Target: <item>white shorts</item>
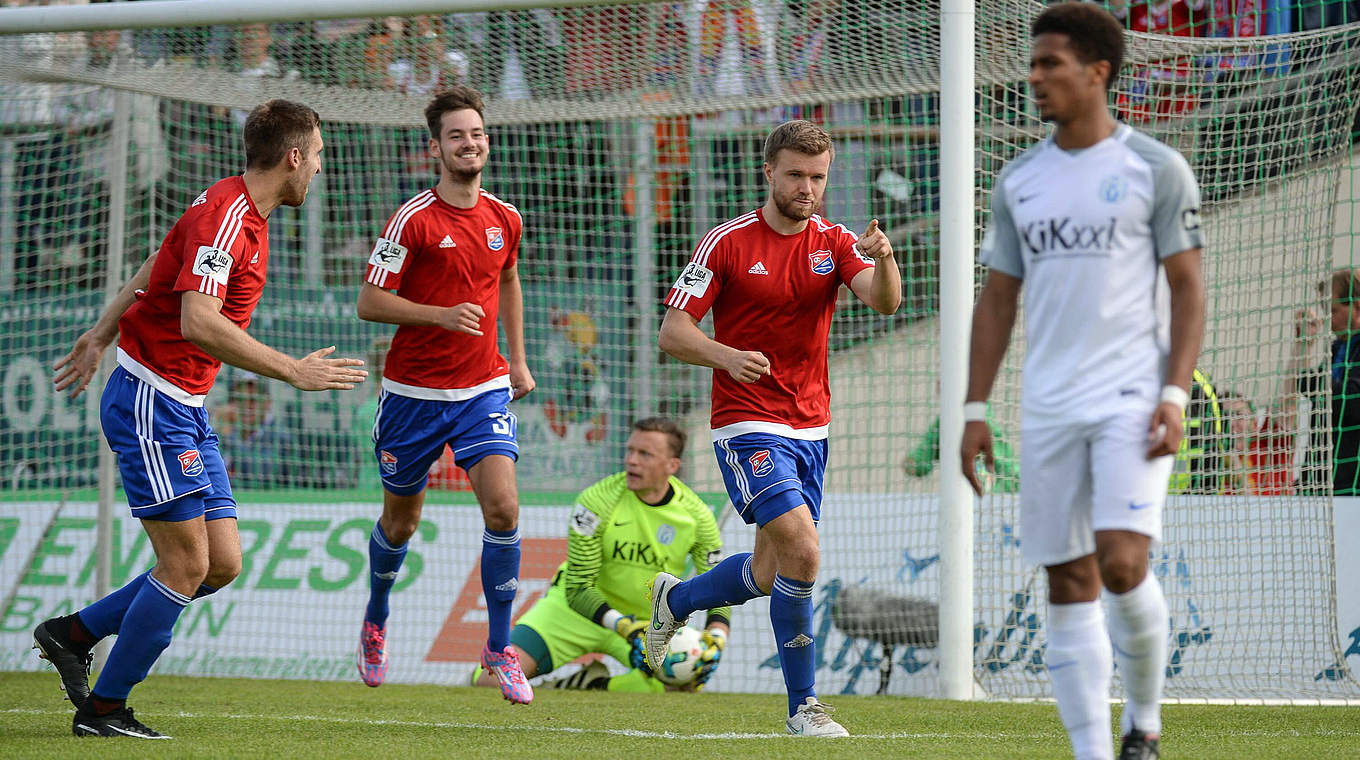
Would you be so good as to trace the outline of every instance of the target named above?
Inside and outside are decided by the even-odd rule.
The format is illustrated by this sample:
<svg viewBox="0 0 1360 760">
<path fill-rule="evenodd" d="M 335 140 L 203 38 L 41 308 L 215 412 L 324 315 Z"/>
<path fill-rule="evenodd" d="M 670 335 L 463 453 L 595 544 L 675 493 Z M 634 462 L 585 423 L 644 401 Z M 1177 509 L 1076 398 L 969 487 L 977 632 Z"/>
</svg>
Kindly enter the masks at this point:
<svg viewBox="0 0 1360 760">
<path fill-rule="evenodd" d="M 1021 548 L 1025 563 L 1049 566 L 1065 563 L 1095 552 L 1094 532 L 1102 530 L 1124 530 L 1147 535 L 1155 541 L 1161 540 L 1162 516 L 1174 456 L 1146 459 L 1148 422 L 1154 409 L 1123 410 L 1099 422 L 1066 425 L 1021 427 Z"/>
</svg>

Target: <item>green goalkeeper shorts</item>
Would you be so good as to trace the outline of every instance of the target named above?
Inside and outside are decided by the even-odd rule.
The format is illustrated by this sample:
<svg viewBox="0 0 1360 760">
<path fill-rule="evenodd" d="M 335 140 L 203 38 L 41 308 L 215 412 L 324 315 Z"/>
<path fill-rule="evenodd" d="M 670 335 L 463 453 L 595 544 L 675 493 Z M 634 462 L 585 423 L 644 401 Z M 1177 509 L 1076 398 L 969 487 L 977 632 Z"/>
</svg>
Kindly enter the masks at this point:
<svg viewBox="0 0 1360 760">
<path fill-rule="evenodd" d="M 536 660 L 538 674 L 542 675 L 569 663 L 586 653 L 600 653 L 607 654 L 626 667 L 630 667 L 630 644 L 613 631 L 599 625 L 575 612 L 561 596 L 550 592 L 542 598 L 527 612 L 519 618 L 511 633 L 511 643 Z"/>
</svg>

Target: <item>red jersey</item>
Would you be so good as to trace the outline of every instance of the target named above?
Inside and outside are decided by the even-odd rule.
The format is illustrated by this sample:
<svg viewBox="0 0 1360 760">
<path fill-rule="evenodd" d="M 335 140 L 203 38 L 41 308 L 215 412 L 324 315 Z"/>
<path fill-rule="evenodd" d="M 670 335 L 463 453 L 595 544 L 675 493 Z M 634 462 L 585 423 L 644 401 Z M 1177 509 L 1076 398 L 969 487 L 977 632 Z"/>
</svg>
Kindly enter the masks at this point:
<svg viewBox="0 0 1360 760">
<path fill-rule="evenodd" d="M 196 198 L 164 239 L 151 272 L 149 283 L 119 320 L 119 362 L 125 369 L 181 402 L 200 407 L 222 363 L 181 335 L 182 292 L 193 290 L 222 300 L 221 314 L 244 331 L 248 326 L 265 284 L 268 255 L 267 221 L 257 212 L 240 175 L 218 181 Z"/>
<path fill-rule="evenodd" d="M 1205 0 L 1135 0 L 1127 9 L 1129 28 L 1134 31 L 1166 34 L 1174 36 L 1204 36 L 1208 13 L 1205 7 Z"/>
<path fill-rule="evenodd" d="M 830 418 L 828 368 L 828 335 L 840 285 L 874 264 L 853 247 L 858 237 L 843 226 L 831 224 L 814 215 L 801 233 L 786 236 L 771 229 L 758 209 L 711 229 L 700 244 L 665 300 L 666 305 L 684 311 L 699 321 L 712 308 L 715 340 L 742 351 L 760 351 L 770 362 L 770 373 L 749 384 L 736 381 L 726 370 L 713 370 L 711 423 L 716 440 L 755 431 L 813 440 L 825 438 Z"/>
<path fill-rule="evenodd" d="M 466 210 L 445 203 L 433 189 L 421 192 L 402 205 L 391 217 L 369 258 L 366 281 L 416 303 L 446 307 L 468 302 L 480 304 L 486 314 L 481 321 L 482 337 L 433 326 L 399 325 L 384 367 L 383 388 L 401 395 L 439 400 L 463 400 L 496 387 L 509 387 L 507 360 L 498 351 L 497 326 L 501 273 L 516 264 L 523 223 L 516 208 L 482 189 L 476 206 Z"/>
</svg>

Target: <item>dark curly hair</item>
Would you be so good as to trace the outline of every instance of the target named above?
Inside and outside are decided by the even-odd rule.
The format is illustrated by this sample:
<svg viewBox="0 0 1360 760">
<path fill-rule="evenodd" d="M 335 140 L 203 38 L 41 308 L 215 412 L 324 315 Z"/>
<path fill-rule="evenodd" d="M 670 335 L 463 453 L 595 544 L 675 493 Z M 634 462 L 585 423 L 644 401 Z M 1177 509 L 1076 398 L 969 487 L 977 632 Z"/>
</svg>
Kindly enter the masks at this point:
<svg viewBox="0 0 1360 760">
<path fill-rule="evenodd" d="M 1113 83 L 1123 63 L 1125 46 L 1123 27 L 1108 11 L 1093 3 L 1087 2 L 1065 2 L 1049 7 L 1036 18 L 1031 27 L 1031 37 L 1047 33 L 1067 34 L 1070 48 L 1084 65 L 1101 60 L 1107 61 L 1111 66 L 1105 84 L 1107 91 Z"/>
</svg>

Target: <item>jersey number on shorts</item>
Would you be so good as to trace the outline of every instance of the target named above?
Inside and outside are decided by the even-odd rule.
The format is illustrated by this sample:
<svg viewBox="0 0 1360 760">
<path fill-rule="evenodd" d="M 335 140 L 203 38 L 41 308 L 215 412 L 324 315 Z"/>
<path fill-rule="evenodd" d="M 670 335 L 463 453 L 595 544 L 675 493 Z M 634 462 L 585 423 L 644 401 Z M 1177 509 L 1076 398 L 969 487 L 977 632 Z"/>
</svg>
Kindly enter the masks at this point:
<svg viewBox="0 0 1360 760">
<path fill-rule="evenodd" d="M 498 412 L 489 414 L 489 417 L 492 421 L 492 430 L 498 434 L 506 436 L 513 436 L 513 417 L 507 413 L 502 413 Z"/>
</svg>

